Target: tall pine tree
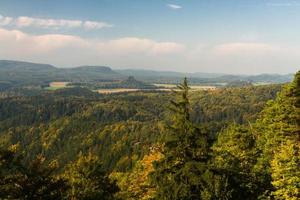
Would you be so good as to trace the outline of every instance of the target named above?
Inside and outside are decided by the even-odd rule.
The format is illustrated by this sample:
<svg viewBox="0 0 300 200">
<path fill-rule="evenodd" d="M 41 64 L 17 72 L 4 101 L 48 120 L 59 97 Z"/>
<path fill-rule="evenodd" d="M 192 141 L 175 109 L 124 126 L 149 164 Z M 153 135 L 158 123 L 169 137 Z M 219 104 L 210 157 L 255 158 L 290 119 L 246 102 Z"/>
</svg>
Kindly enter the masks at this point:
<svg viewBox="0 0 300 200">
<path fill-rule="evenodd" d="M 155 171 L 152 175 L 153 181 L 157 186 L 156 198 L 163 200 L 174 200 L 179 199 L 183 200 L 198 199 L 212 199 L 211 194 L 208 188 L 210 188 L 209 184 L 207 180 L 212 178 L 212 174 L 210 173 L 208 164 L 209 160 L 209 153 L 208 136 L 193 124 L 190 117 L 190 104 L 188 96 L 189 90 L 187 79 L 185 78 L 182 84 L 178 85 L 178 91 L 175 92 L 177 97 L 175 101 L 170 101 L 170 110 L 172 114 L 171 124 L 167 126 L 168 134 L 167 132 L 163 150 L 164 158 L 154 164 Z"/>
</svg>

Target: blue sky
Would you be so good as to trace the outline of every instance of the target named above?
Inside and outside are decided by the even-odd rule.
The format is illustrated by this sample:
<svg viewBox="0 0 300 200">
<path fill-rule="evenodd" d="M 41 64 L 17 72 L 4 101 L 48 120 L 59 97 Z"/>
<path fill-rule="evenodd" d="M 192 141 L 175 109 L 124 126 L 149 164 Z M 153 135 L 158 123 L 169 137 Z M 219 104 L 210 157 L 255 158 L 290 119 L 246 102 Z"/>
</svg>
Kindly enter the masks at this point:
<svg viewBox="0 0 300 200">
<path fill-rule="evenodd" d="M 292 73 L 300 69 L 300 0 L 165 0 L 25 0 L 0 0 L 0 59 L 14 59 L 48 63 L 61 67 L 71 67 L 85 64 L 98 65 L 107 65 L 116 68 L 136 68 L 198 72 L 253 73 Z"/>
</svg>

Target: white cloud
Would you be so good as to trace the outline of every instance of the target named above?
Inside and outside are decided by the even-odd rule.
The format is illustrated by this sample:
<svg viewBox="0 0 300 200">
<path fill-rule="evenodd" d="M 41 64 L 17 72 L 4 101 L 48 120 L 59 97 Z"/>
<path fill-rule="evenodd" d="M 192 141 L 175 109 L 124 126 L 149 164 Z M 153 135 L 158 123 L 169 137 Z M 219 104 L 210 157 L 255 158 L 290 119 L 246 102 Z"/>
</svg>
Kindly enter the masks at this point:
<svg viewBox="0 0 300 200">
<path fill-rule="evenodd" d="M 39 55 L 72 45 L 84 47 L 86 43 L 84 40 L 79 37 L 70 35 L 51 34 L 34 36 L 35 35 L 29 35 L 18 30 L 8 30 L 0 28 L 0 43 L 1 51 L 0 51 L 2 55 L 10 54 L 21 55 Z"/>
<path fill-rule="evenodd" d="M 56 19 L 36 18 L 25 16 L 21 16 L 16 18 L 8 17 L 4 17 L 0 15 L 0 26 L 8 26 L 20 28 L 29 27 L 39 28 L 50 29 L 74 28 L 84 28 L 88 30 L 93 29 L 98 29 L 111 27 L 114 26 L 105 22 L 97 21 L 86 21 L 76 20 Z"/>
<path fill-rule="evenodd" d="M 177 10 L 182 9 L 182 6 L 174 4 L 167 4 L 167 7 L 171 8 L 169 9 Z"/>
<path fill-rule="evenodd" d="M 47 28 L 52 28 L 56 29 L 61 28 L 78 28 L 82 26 L 82 21 L 78 20 L 67 20 L 61 19 L 57 20 L 55 19 L 50 19 L 34 18 L 28 17 L 22 16 L 24 17 L 18 17 L 15 22 L 16 26 L 19 27 L 28 27 Z"/>
<path fill-rule="evenodd" d="M 106 42 L 98 43 L 99 47 L 102 49 L 108 49 L 108 50 L 117 54 L 132 54 L 136 53 L 148 55 L 158 55 L 175 54 L 179 52 L 182 52 L 184 49 L 183 45 L 173 42 L 158 42 L 150 39 L 142 38 L 130 37 L 126 37 L 128 38 L 122 38 L 118 39 L 110 40 Z"/>
<path fill-rule="evenodd" d="M 90 39 L 80 37 L 72 35 L 54 34 L 35 35 L 29 34 L 19 30 L 9 30 L 0 28 L 0 59 L 6 59 L 23 60 L 53 64 L 57 66 L 100 65 L 106 65 L 121 68 L 143 68 L 155 70 L 174 70 L 188 72 L 196 71 L 201 72 L 249 73 L 284 73 L 293 72 L 299 70 L 300 56 L 300 46 L 289 46 L 272 44 L 260 42 L 237 42 L 212 45 L 206 44 L 195 44 L 188 46 L 174 42 L 162 41 L 156 41 L 148 38 L 126 37 L 108 40 Z"/>
<path fill-rule="evenodd" d="M 149 39 L 132 37 L 107 40 L 97 40 L 87 39 L 72 35 L 53 34 L 39 35 L 30 35 L 18 30 L 9 30 L 0 28 L 0 59 L 15 59 L 39 61 L 63 65 L 68 65 L 72 64 L 76 65 L 93 63 L 98 60 L 102 61 L 96 64 L 111 64 L 122 65 L 130 63 L 141 64 L 148 59 L 149 63 L 157 60 L 176 55 L 184 51 L 184 46 L 174 42 L 160 42 Z"/>
<path fill-rule="evenodd" d="M 229 43 L 218 45 L 214 48 L 215 53 L 219 54 L 220 55 L 239 55 L 244 54 L 249 55 L 254 55 L 268 53 L 278 51 L 280 50 L 280 47 L 265 43 L 261 43 L 249 42 L 243 43 L 239 42 L 241 43 Z"/>
<path fill-rule="evenodd" d="M 193 71 L 208 72 L 221 72 L 225 73 L 242 74 L 251 73 L 249 74 L 270 73 L 290 73 L 299 70 L 300 56 L 300 46 L 278 45 L 278 44 L 258 42 L 232 42 L 234 43 L 213 44 L 206 44 L 196 45 L 188 47 L 188 51 L 186 53 L 186 59 L 185 61 Z"/>
<path fill-rule="evenodd" d="M 152 53 L 156 55 L 167 54 L 172 54 L 184 52 L 185 48 L 184 45 L 172 42 L 164 42 L 160 43 L 156 43 L 153 47 L 151 51 Z"/>
<path fill-rule="evenodd" d="M 113 27 L 113 25 L 103 22 L 91 21 L 86 21 L 83 23 L 83 27 L 87 29 L 99 29 L 107 27 L 110 28 L 108 27 Z"/>
<path fill-rule="evenodd" d="M 5 17 L 1 15 L 0 16 L 0 26 L 5 26 L 10 24 L 13 20 L 13 18 L 9 17 Z"/>
</svg>

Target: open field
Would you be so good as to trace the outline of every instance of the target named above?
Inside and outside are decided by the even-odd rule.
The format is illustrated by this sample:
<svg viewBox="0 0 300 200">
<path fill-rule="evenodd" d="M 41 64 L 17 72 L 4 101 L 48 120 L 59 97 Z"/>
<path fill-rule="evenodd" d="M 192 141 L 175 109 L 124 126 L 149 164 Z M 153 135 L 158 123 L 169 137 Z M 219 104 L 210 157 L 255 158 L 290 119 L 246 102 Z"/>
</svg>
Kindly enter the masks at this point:
<svg viewBox="0 0 300 200">
<path fill-rule="evenodd" d="M 190 86 L 191 90 L 214 90 L 217 88 L 214 86 Z"/>
<path fill-rule="evenodd" d="M 69 87 L 68 84 L 70 82 L 52 82 L 48 85 L 50 86 L 45 88 L 45 89 L 50 90 L 62 89 L 63 88 Z"/>
<path fill-rule="evenodd" d="M 176 88 L 176 84 L 152 84 L 158 87 L 171 88 Z"/>
<path fill-rule="evenodd" d="M 176 91 L 177 89 L 176 84 L 153 84 L 156 86 L 161 88 L 153 89 L 140 89 L 136 88 L 132 89 L 128 88 L 118 88 L 104 89 L 92 90 L 100 94 L 104 94 L 123 93 L 131 92 L 144 91 L 166 91 L 166 92 L 174 90 Z M 50 82 L 48 87 L 44 88 L 47 90 L 55 90 L 69 87 L 73 87 L 67 84 L 71 83 L 69 82 Z M 191 90 L 191 91 L 208 90 L 214 90 L 217 88 L 214 86 L 202 86 L 192 85 L 194 86 L 190 86 Z"/>
<path fill-rule="evenodd" d="M 271 84 L 273 83 L 263 82 L 257 82 L 252 84 L 255 86 L 266 85 Z"/>
<path fill-rule="evenodd" d="M 191 90 L 214 90 L 217 88 L 214 86 L 204 86 L 196 85 L 192 85 L 190 86 Z M 155 86 L 160 87 L 164 87 L 166 89 L 176 89 L 177 85 L 175 84 L 154 84 Z"/>
<path fill-rule="evenodd" d="M 141 91 L 141 89 L 133 89 L 121 88 L 118 88 L 114 89 L 103 89 L 97 90 L 95 91 L 101 94 L 110 94 L 117 93 L 132 92 Z"/>
<path fill-rule="evenodd" d="M 122 88 L 106 89 L 102 89 L 94 91 L 97 92 L 101 94 L 105 94 L 122 93 L 132 92 L 143 91 L 166 91 L 166 92 L 174 90 L 173 91 L 179 90 L 175 87 L 165 87 L 167 88 L 150 89 L 134 89 Z M 217 88 L 213 86 L 192 86 L 191 89 L 191 91 L 208 90 L 214 90 Z M 174 86 L 176 86 L 175 84 Z"/>
</svg>

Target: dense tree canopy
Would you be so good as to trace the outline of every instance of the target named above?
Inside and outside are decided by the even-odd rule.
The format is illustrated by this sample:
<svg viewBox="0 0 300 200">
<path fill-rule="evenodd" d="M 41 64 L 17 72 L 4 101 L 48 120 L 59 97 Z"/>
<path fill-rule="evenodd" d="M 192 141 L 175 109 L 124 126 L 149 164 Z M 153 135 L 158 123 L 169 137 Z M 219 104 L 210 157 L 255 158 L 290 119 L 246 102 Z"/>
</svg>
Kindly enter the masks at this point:
<svg viewBox="0 0 300 200">
<path fill-rule="evenodd" d="M 299 199 L 299 178 L 300 160 L 299 156 L 300 118 L 300 74 L 298 71 L 293 82 L 285 85 L 248 86 L 218 89 L 214 91 L 189 92 L 189 87 L 186 79 L 175 94 L 166 92 L 141 92 L 126 94 L 99 95 L 82 88 L 76 88 L 43 92 L 32 89 L 0 91 L 0 144 L 1 148 L 0 159 L 0 199 L 7 199 L 172 199 Z"/>
<path fill-rule="evenodd" d="M 299 101 L 300 97 L 299 88 L 300 74 L 298 71 L 293 82 L 285 86 L 283 90 L 278 94 L 276 99 L 268 102 L 266 106 L 255 123 L 250 123 L 241 127 L 240 125 L 231 126 L 224 131 L 220 133 L 217 141 L 214 145 L 214 149 L 215 163 L 217 167 L 222 169 L 226 174 L 234 194 L 240 195 L 245 194 L 240 198 L 255 199 L 259 198 L 292 199 L 298 199 L 300 194 L 299 176 L 300 170 L 299 148 L 300 134 L 299 124 L 300 120 L 300 112 Z"/>
<path fill-rule="evenodd" d="M 15 199 L 38 200 L 51 200 L 62 199 L 65 191 L 67 190 L 67 184 L 65 180 L 61 178 L 57 178 L 54 174 L 54 172 L 57 168 L 57 163 L 54 161 L 48 164 L 44 164 L 46 158 L 39 156 L 27 165 L 22 162 L 21 155 L 18 155 L 17 151 L 17 147 L 16 145 L 7 150 L 1 150 L 0 155 L 0 199 Z"/>
<path fill-rule="evenodd" d="M 86 156 L 80 154 L 78 159 L 73 163 L 72 163 L 67 166 L 63 176 L 67 179 L 71 188 L 70 189 L 67 194 L 67 199 L 82 200 L 91 200 L 95 199 L 108 200 L 114 199 L 114 194 L 119 190 L 115 182 L 110 180 L 107 173 L 103 169 L 100 161 L 98 157 L 93 155 L 90 153 Z"/>
</svg>

